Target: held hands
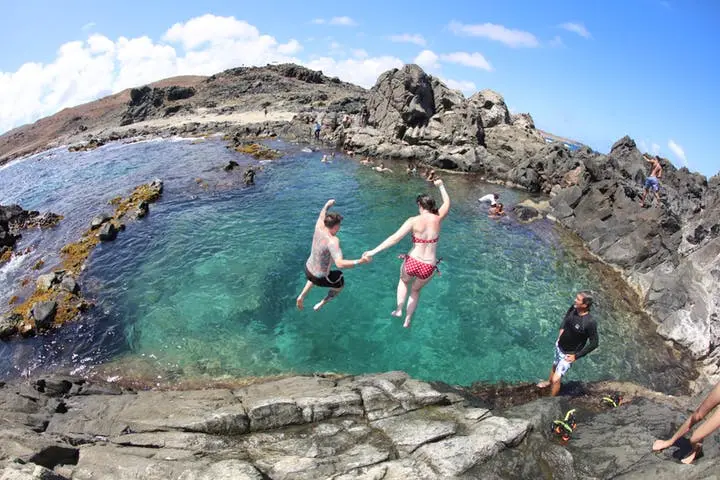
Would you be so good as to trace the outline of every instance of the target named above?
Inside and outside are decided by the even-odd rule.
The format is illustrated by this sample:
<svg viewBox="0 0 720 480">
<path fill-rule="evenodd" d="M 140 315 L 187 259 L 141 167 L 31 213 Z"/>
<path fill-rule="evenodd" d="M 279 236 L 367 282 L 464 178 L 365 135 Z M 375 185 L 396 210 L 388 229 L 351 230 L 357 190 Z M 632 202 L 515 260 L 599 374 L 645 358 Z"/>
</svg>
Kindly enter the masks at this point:
<svg viewBox="0 0 720 480">
<path fill-rule="evenodd" d="M 367 251 L 362 254 L 362 258 L 364 259 L 368 259 L 368 263 L 370 261 L 372 261 L 374 254 L 371 252 L 373 251 Z"/>
</svg>

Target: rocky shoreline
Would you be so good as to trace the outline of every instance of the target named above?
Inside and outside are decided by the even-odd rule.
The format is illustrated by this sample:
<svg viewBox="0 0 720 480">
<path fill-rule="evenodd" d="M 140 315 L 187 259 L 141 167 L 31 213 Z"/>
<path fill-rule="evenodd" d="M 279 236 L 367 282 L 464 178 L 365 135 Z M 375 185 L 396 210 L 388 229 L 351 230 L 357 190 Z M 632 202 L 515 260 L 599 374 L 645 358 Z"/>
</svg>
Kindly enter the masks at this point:
<svg viewBox="0 0 720 480">
<path fill-rule="evenodd" d="M 718 464 L 712 454 L 690 469 L 667 461 L 667 455 L 648 455 L 652 437 L 667 435 L 698 398 L 671 399 L 647 393 L 639 394 L 627 407 L 587 414 L 588 434 L 564 447 L 552 443 L 544 426 L 585 395 L 556 399 L 543 398 L 499 412 L 478 413 L 480 399 L 469 392 L 417 382 L 398 372 L 372 376 L 340 378 L 295 377 L 276 387 L 259 387 L 249 394 L 227 389 L 185 392 L 124 392 L 116 385 L 94 385 L 79 379 L 50 380 L 40 379 L 3 386 L 6 440 L 2 447 L 6 478 L 393 478 L 628 478 L 667 477 L 707 478 Z M 549 195 L 549 205 L 525 205 L 516 211 L 525 221 L 544 214 L 578 235 L 593 254 L 622 273 L 656 323 L 660 335 L 687 349 L 698 362 L 707 383 L 720 380 L 720 175 L 709 179 L 663 160 L 662 205 L 642 209 L 638 203 L 647 169 L 641 153 L 629 136 L 620 139 L 606 156 L 586 147 L 573 151 L 556 142 L 547 143 L 528 114 L 511 115 L 501 95 L 486 89 L 467 99 L 413 65 L 385 72 L 369 91 L 293 65 L 232 69 L 185 86 L 133 89 L 126 104 L 103 115 L 94 125 L 82 115 L 42 149 L 67 143 L 76 152 L 99 147 L 110 141 L 177 135 L 202 137 L 223 132 L 234 149 L 248 142 L 278 137 L 312 144 L 315 122 L 321 125 L 320 146 L 395 161 L 419 161 L 436 168 L 469 173 L 486 180 Z M 0 137 L 0 164 L 21 155 L 24 130 L 18 129 Z M 374 401 L 391 411 L 374 418 Z M 350 402 L 339 407 L 338 395 Z M 103 411 L 108 423 L 96 420 Z M 43 391 L 50 381 L 54 392 Z"/>
<path fill-rule="evenodd" d="M 114 384 L 63 376 L 43 377 L 30 381 L 16 381 L 0 386 L 2 479 L 220 479 L 277 480 L 330 478 L 340 480 L 358 479 L 615 478 L 710 478 L 720 465 L 719 440 L 710 438 L 705 444 L 706 458 L 691 467 L 672 461 L 684 453 L 683 447 L 660 454 L 649 454 L 652 439 L 667 435 L 694 400 L 661 396 L 629 385 L 586 386 L 574 396 L 530 400 L 515 388 L 517 405 L 501 406 L 466 389 L 417 381 L 399 371 L 373 375 L 351 376 L 331 375 L 297 376 L 238 386 L 185 391 L 133 391 Z M 578 425 L 568 441 L 560 440 L 549 428 L 555 419 L 562 418 L 570 408 L 576 411 Z M 620 390 L 624 397 L 618 407 L 602 403 L 603 396 Z M 494 396 L 511 397 L 499 387 Z"/>
</svg>

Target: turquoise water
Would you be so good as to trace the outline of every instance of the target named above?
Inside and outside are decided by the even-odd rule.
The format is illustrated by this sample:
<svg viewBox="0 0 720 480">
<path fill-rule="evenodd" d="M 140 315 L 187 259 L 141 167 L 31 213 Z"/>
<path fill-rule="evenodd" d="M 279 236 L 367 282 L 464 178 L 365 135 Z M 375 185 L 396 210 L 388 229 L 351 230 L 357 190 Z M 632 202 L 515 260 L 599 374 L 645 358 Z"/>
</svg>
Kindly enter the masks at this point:
<svg viewBox="0 0 720 480">
<path fill-rule="evenodd" d="M 466 385 L 476 381 L 533 381 L 546 376 L 552 359 L 553 345 L 563 314 L 580 288 L 596 291 L 601 348 L 575 365 L 568 378 L 590 380 L 611 378 L 636 381 L 651 386 L 683 373 L 679 364 L 635 307 L 617 296 L 605 270 L 569 254 L 554 224 L 544 221 L 525 226 L 510 219 L 490 220 L 476 199 L 486 192 L 499 190 L 507 207 L 524 198 L 524 193 L 483 184 L 465 176 L 444 176 L 454 205 L 444 225 L 439 246 L 441 276 L 436 276 L 423 291 L 411 330 L 402 328 L 402 320 L 391 318 L 400 263 L 396 256 L 409 250 L 409 238 L 378 256 L 372 264 L 346 271 L 346 289 L 319 313 L 308 308 L 323 297 L 323 289 L 313 288 L 301 313 L 293 303 L 305 282 L 302 267 L 309 251 L 315 219 L 326 200 L 333 197 L 345 219 L 339 235 L 345 258 L 356 258 L 394 232 L 408 216 L 416 214 L 415 195 L 426 190 L 438 196 L 435 188 L 421 180 L 404 176 L 402 165 L 394 165 L 397 173 L 383 176 L 341 155 L 331 164 L 320 163 L 321 153 L 303 153 L 297 145 L 274 143 L 287 154 L 276 162 L 266 163 L 253 188 L 240 185 L 241 172 L 223 172 L 221 167 L 230 159 L 256 163 L 224 148 L 220 140 L 194 144 L 182 141 L 107 146 L 92 152 L 72 154 L 59 150 L 46 160 L 31 159 L 0 171 L 3 192 L 0 203 L 19 202 L 26 208 L 48 209 L 67 216 L 58 230 L 32 233 L 22 240 L 36 249 L 24 259 L 0 270 L 5 286 L 0 301 L 9 298 L 36 258 L 52 259 L 62 243 L 77 238 L 87 223 L 114 196 L 128 193 L 134 185 L 159 177 L 165 181 L 166 191 L 145 220 L 131 223 L 115 242 L 101 245 L 92 256 L 82 280 L 84 292 L 98 304 L 87 317 L 48 336 L 0 345 L 0 358 L 8 359 L 5 377 L 21 371 L 62 367 L 83 373 L 109 361 L 117 369 L 161 377 L 172 380 L 327 371 L 354 373 L 403 370 L 418 378 Z"/>
</svg>

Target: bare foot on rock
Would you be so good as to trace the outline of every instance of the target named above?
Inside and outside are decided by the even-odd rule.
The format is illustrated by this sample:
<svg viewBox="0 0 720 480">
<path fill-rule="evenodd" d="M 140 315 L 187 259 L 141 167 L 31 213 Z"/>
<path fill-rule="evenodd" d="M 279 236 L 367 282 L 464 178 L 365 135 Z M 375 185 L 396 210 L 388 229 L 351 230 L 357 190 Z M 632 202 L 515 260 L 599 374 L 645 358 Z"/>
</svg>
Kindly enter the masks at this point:
<svg viewBox="0 0 720 480">
<path fill-rule="evenodd" d="M 536 385 L 537 387 L 543 389 L 541 388 L 546 388 L 550 386 L 550 382 L 546 380 L 540 382 Z"/>
<path fill-rule="evenodd" d="M 702 448 L 703 447 L 699 444 L 694 447 L 692 452 L 687 456 L 681 460 L 681 463 L 686 464 L 688 465 L 693 463 L 694 461 L 695 460 L 703 456 Z"/>
</svg>

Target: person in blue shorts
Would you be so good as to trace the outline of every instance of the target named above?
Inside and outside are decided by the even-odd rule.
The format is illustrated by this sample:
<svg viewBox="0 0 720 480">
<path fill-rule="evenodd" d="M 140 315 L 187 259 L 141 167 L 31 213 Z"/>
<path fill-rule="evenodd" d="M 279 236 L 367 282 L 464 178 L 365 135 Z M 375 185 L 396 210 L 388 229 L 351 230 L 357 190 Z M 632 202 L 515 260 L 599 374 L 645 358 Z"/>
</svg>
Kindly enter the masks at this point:
<svg viewBox="0 0 720 480">
<path fill-rule="evenodd" d="M 652 191 L 658 204 L 660 204 L 659 189 L 659 180 L 662 175 L 662 167 L 657 157 L 649 157 L 643 154 L 643 158 L 648 162 L 651 163 L 651 174 L 646 178 L 644 186 L 644 191 L 640 201 L 641 208 L 645 206 L 645 198 L 649 191 Z"/>
</svg>

